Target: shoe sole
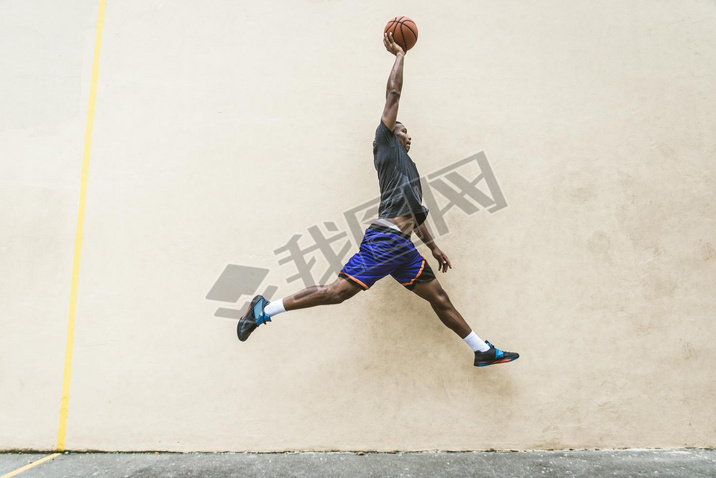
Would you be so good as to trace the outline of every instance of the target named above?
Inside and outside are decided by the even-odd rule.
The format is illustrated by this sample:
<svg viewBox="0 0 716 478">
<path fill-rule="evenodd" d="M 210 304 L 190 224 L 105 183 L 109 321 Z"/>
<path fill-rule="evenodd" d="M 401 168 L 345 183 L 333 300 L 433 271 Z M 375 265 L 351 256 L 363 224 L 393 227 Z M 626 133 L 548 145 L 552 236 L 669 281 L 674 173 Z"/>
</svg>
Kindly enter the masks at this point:
<svg viewBox="0 0 716 478">
<path fill-rule="evenodd" d="M 516 360 L 520 357 L 519 356 L 517 357 L 511 358 L 494 361 L 488 362 L 483 362 L 476 364 L 474 365 L 478 367 L 483 367 L 491 365 L 506 363 L 508 363 Z"/>
<path fill-rule="evenodd" d="M 242 324 L 247 318 L 247 317 L 251 312 L 255 306 L 262 297 L 260 296 L 255 296 L 252 300 L 247 310 L 240 320 L 237 326 L 237 336 L 242 342 L 247 340 L 250 335 L 253 331 L 249 332 L 249 333 L 246 337 L 242 338 L 240 333 Z"/>
</svg>

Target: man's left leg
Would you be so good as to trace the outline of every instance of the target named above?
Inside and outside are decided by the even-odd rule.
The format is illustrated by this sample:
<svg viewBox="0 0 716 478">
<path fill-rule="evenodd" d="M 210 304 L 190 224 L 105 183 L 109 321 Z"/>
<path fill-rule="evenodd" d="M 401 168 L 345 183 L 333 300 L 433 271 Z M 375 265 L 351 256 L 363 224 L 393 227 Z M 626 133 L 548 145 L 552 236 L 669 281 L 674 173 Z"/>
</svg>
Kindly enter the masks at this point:
<svg viewBox="0 0 716 478">
<path fill-rule="evenodd" d="M 435 312 L 443 323 L 457 334 L 464 340 L 472 330 L 461 315 L 456 309 L 450 300 L 447 294 L 437 279 L 434 279 L 429 282 L 416 283 L 412 291 L 418 296 L 428 301 Z"/>
<path fill-rule="evenodd" d="M 444 325 L 451 329 L 457 334 L 471 347 L 475 354 L 474 366 L 483 366 L 501 363 L 506 363 L 517 359 L 520 354 L 499 350 L 488 342 L 484 341 L 477 336 L 451 302 L 447 294 L 437 279 L 433 279 L 428 282 L 418 282 L 414 284 L 411 290 L 420 297 L 427 300 Z"/>
</svg>

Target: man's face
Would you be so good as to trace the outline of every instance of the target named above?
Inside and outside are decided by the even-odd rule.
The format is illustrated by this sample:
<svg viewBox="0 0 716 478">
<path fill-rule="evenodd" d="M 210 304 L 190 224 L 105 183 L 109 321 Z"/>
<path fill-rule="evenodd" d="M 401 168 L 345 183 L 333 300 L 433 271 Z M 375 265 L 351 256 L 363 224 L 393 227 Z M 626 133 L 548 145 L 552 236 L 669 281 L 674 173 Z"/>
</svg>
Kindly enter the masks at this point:
<svg viewBox="0 0 716 478">
<path fill-rule="evenodd" d="M 411 143 L 412 139 L 408 134 L 407 129 L 404 125 L 400 123 L 396 123 L 394 133 L 407 152 L 410 150 Z"/>
</svg>

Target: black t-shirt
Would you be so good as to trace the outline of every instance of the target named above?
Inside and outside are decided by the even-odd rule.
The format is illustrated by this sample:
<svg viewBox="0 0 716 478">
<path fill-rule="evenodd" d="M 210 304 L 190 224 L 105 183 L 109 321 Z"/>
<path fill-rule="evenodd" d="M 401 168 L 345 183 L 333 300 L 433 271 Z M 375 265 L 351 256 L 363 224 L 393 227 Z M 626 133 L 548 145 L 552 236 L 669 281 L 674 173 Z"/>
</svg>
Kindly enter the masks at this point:
<svg viewBox="0 0 716 478">
<path fill-rule="evenodd" d="M 381 196 L 379 211 L 379 218 L 389 218 L 408 215 L 414 216 L 417 226 L 424 222 L 428 213 L 428 209 L 422 205 L 422 190 L 418 171 L 416 166 L 398 139 L 381 120 L 376 132 L 375 139 L 373 144 L 374 164 L 378 174 Z"/>
</svg>

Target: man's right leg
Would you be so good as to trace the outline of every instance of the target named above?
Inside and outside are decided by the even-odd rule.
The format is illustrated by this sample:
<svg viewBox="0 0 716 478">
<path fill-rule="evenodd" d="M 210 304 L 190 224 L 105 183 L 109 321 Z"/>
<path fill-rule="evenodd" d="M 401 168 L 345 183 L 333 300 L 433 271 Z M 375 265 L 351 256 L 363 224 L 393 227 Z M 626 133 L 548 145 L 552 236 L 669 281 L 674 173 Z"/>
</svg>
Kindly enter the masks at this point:
<svg viewBox="0 0 716 478">
<path fill-rule="evenodd" d="M 319 285 L 306 288 L 298 292 L 283 299 L 283 305 L 286 311 L 307 308 L 321 305 L 338 304 L 352 297 L 362 290 L 358 285 L 340 277 L 334 283 L 327 285 Z"/>
<path fill-rule="evenodd" d="M 338 304 L 352 297 L 363 289 L 359 285 L 340 277 L 333 284 L 311 286 L 285 298 L 270 302 L 261 296 L 254 297 L 248 310 L 240 320 L 237 327 L 237 334 L 240 341 L 245 341 L 257 326 L 272 320 L 271 317 L 283 312 L 323 305 Z"/>
<path fill-rule="evenodd" d="M 389 273 L 393 268 L 391 261 L 392 254 L 386 253 L 386 244 L 388 244 L 388 252 L 392 252 L 389 241 L 373 239 L 385 239 L 385 233 L 375 229 L 371 225 L 366 231 L 358 252 L 352 256 L 340 271 L 338 279 L 333 284 L 308 287 L 288 297 L 270 302 L 260 296 L 255 296 L 245 315 L 240 319 L 237 329 L 237 333 L 241 341 L 246 340 L 253 330 L 258 326 L 270 320 L 273 316 L 287 311 L 329 304 L 338 304 L 355 295 L 361 290 L 367 290 L 377 281 Z"/>
</svg>

